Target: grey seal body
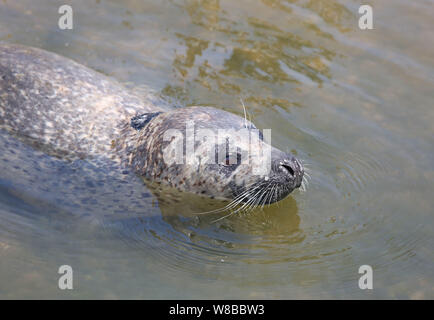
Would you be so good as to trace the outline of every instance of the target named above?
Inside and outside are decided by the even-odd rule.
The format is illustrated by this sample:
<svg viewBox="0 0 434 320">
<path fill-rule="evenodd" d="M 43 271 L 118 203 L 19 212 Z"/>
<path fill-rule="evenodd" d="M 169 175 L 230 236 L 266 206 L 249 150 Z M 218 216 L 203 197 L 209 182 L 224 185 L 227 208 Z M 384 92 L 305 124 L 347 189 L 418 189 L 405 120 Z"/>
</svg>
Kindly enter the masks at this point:
<svg viewBox="0 0 434 320">
<path fill-rule="evenodd" d="M 100 74 L 61 56 L 39 49 L 4 43 L 0 43 L 0 126 L 47 145 L 60 152 L 65 152 L 83 157 L 94 155 L 109 154 L 111 147 L 111 141 L 120 136 L 120 124 L 129 121 L 131 117 L 139 112 L 155 112 L 158 108 L 129 93 L 121 86 Z"/>
<path fill-rule="evenodd" d="M 248 138 L 242 137 L 238 139 L 236 161 L 217 161 L 219 147 L 227 147 L 211 139 L 183 140 L 182 145 L 183 149 L 192 142 L 196 151 L 192 162 L 172 163 L 165 161 L 164 155 L 174 142 L 165 136 L 169 129 L 186 133 L 186 123 L 193 120 L 196 129 L 203 128 L 213 131 L 223 130 L 255 129 L 252 123 L 234 114 L 210 107 L 193 107 L 169 110 L 158 104 L 151 94 L 138 97 L 111 79 L 71 60 L 44 50 L 0 42 L 0 127 L 60 157 L 107 161 L 116 164 L 120 170 L 130 168 L 147 180 L 159 182 L 182 190 L 218 198 L 235 199 L 255 205 L 272 203 L 281 200 L 301 184 L 304 172 L 299 160 L 271 146 L 271 171 L 265 175 L 254 174 L 251 166 L 247 164 L 240 165 L 239 157 L 251 148 Z M 257 148 L 262 148 L 266 143 L 260 140 Z"/>
</svg>

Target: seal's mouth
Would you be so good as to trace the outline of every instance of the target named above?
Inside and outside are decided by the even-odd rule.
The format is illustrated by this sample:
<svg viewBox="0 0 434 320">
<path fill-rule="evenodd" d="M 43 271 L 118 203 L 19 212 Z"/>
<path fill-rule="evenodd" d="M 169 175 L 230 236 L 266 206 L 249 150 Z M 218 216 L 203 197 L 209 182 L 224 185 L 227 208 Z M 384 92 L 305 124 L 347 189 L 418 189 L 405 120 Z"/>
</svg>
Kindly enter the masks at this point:
<svg viewBox="0 0 434 320">
<path fill-rule="evenodd" d="M 273 159 L 270 177 L 264 179 L 267 183 L 263 186 L 264 192 L 261 202 L 266 204 L 270 204 L 282 200 L 290 194 L 293 190 L 301 187 L 303 182 L 304 174 L 304 169 L 301 163 L 294 157 L 289 155 L 283 154 L 283 156 Z"/>
<path fill-rule="evenodd" d="M 270 175 L 261 178 L 256 182 L 248 187 L 240 190 L 234 194 L 234 198 L 232 202 L 240 204 L 242 208 L 247 210 L 271 204 L 282 200 L 288 196 L 292 191 L 300 187 L 304 188 L 303 182 L 304 176 L 304 169 L 301 163 L 294 157 L 286 155 L 286 157 L 274 159 L 272 165 Z"/>
<path fill-rule="evenodd" d="M 272 157 L 272 166 L 268 176 L 264 176 L 260 177 L 255 181 L 247 185 L 240 186 L 230 185 L 232 192 L 232 199 L 227 205 L 221 208 L 206 212 L 202 212 L 201 214 L 228 212 L 229 213 L 213 221 L 214 222 L 224 219 L 239 212 L 249 212 L 259 207 L 261 209 L 268 205 L 275 203 L 284 199 L 294 190 L 298 188 L 305 189 L 304 184 L 304 179 L 305 175 L 304 168 L 300 161 L 293 157 L 280 151 L 276 154 L 280 157 Z"/>
</svg>

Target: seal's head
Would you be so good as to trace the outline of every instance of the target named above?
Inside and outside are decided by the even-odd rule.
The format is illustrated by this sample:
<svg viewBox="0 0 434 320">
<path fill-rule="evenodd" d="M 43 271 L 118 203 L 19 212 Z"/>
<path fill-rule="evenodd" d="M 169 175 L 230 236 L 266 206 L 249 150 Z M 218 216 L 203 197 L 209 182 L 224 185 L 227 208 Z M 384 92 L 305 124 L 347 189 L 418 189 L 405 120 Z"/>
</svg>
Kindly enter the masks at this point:
<svg viewBox="0 0 434 320">
<path fill-rule="evenodd" d="M 206 195 L 211 197 L 231 199 L 249 206 L 268 204 L 281 200 L 296 188 L 301 187 L 304 171 L 303 166 L 296 158 L 273 147 L 269 143 L 270 134 L 261 132 L 250 122 L 243 118 L 228 112 L 209 107 L 192 107 L 163 113 L 147 114 L 140 115 L 132 119 L 131 126 L 136 129 L 138 147 L 132 155 L 131 163 L 137 172 L 147 179 L 163 182 L 181 190 Z"/>
</svg>

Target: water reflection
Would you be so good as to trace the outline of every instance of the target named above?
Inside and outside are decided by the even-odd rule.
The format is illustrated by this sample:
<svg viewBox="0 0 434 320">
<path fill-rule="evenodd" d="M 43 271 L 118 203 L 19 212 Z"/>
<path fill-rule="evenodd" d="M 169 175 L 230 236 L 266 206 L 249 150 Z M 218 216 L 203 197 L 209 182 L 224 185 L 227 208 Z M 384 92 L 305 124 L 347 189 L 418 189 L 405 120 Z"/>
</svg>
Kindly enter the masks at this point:
<svg viewBox="0 0 434 320">
<path fill-rule="evenodd" d="M 194 74 L 194 78 L 210 90 L 215 81 L 219 89 L 225 91 L 225 87 L 220 84 L 224 83 L 230 88 L 238 88 L 232 78 L 249 78 L 271 83 L 298 82 L 308 79 L 314 82 L 321 83 L 321 76 L 330 77 L 328 65 L 335 53 L 310 41 L 308 36 L 300 37 L 297 33 L 289 32 L 283 25 L 275 25 L 265 20 L 257 12 L 247 17 L 233 16 L 223 9 L 216 0 L 211 6 L 208 1 L 190 2 L 185 6 L 192 23 L 208 29 L 209 33 L 205 33 L 200 37 L 194 37 L 176 33 L 177 37 L 183 42 L 186 49 L 184 54 L 176 54 L 173 64 L 183 81 L 190 79 L 187 74 Z M 325 2 L 319 9 L 311 4 L 308 8 L 317 10 L 327 17 L 330 10 Z M 278 2 L 267 3 L 275 10 L 288 7 Z M 215 60 L 216 53 L 224 53 L 227 57 L 222 61 Z M 339 11 L 332 11 L 339 17 Z M 296 25 L 290 29 L 296 29 L 300 27 Z M 247 33 L 244 18 L 248 26 Z M 336 22 L 333 17 L 328 20 Z M 345 12 L 342 6 L 340 11 Z M 333 7 L 338 7 L 335 2 Z"/>
</svg>

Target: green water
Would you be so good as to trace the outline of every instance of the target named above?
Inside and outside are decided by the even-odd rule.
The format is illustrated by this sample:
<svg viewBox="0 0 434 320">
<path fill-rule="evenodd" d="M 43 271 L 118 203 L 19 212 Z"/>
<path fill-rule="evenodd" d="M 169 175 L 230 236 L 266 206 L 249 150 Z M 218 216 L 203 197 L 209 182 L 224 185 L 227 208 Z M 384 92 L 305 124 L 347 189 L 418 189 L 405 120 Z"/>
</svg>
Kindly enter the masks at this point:
<svg viewBox="0 0 434 320">
<path fill-rule="evenodd" d="M 127 184 L 82 161 L 71 163 L 52 158 L 19 142 L 4 132 L 0 134 L 0 146 L 14 145 L 16 152 L 0 154 L 0 298 L 358 298 L 434 298 L 433 246 L 434 202 L 434 2 L 427 0 L 369 1 L 374 10 L 374 30 L 358 29 L 360 2 L 347 0 L 174 1 L 71 1 L 74 14 L 74 30 L 59 30 L 58 23 L 60 1 L 1 0 L 0 5 L 0 40 L 35 46 L 64 55 L 120 81 L 140 94 L 150 88 L 176 106 L 209 105 L 242 115 L 241 96 L 257 128 L 272 128 L 272 144 L 284 151 L 291 151 L 306 163 L 311 180 L 305 193 L 298 190 L 277 205 L 242 216 L 234 216 L 212 224 L 212 218 L 195 216 L 192 212 L 219 205 L 188 195 L 152 191 L 133 175 Z M 57 287 L 59 265 L 70 264 L 74 271 L 74 289 L 63 291 Z M 361 290 L 358 285 L 360 265 L 372 265 L 374 276 L 374 290 Z"/>
</svg>

